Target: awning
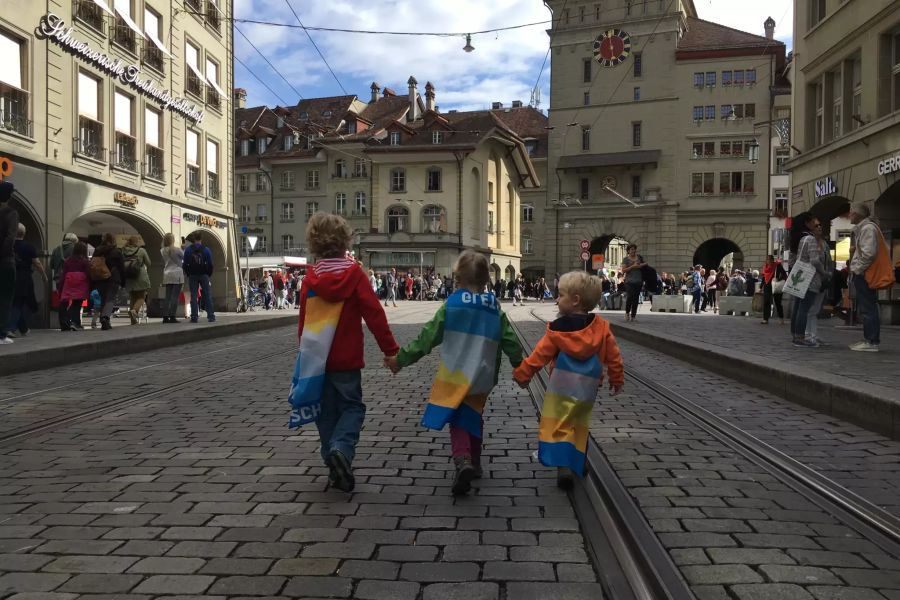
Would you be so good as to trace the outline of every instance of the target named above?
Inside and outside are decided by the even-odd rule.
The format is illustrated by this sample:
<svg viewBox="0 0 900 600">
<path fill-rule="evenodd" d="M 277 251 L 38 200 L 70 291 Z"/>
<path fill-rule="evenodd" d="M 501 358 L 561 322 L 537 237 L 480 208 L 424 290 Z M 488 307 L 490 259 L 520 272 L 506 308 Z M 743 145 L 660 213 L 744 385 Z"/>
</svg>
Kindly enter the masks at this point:
<svg viewBox="0 0 900 600">
<path fill-rule="evenodd" d="M 283 261 L 286 266 L 307 266 L 307 259 L 304 257 L 300 257 L 284 256 Z"/>
<path fill-rule="evenodd" d="M 217 83 L 214 78 L 208 75 L 206 79 L 208 82 L 215 90 L 221 97 L 226 97 L 225 93 L 222 89 Z"/>
<path fill-rule="evenodd" d="M 597 154 L 586 154 L 570 155 L 561 157 L 556 168 L 565 169 L 592 167 L 603 167 L 648 164 L 658 164 L 661 154 L 661 150 L 639 150 L 631 151 Z"/>
<path fill-rule="evenodd" d="M 131 29 L 138 35 L 142 38 L 145 38 L 145 34 L 137 24 L 132 20 L 131 16 L 127 12 L 116 7 L 116 11 L 118 15 L 127 25 Z"/>
<path fill-rule="evenodd" d="M 162 41 L 158 39 L 157 35 L 151 31 L 146 31 L 147 38 L 149 38 L 154 45 L 165 55 L 172 58 L 173 56 L 166 48 Z"/>
<path fill-rule="evenodd" d="M 104 0 L 93 0 L 94 3 L 102 9 L 108 13 L 113 16 L 115 16 L 115 14 L 112 9 L 108 6 Z"/>
</svg>

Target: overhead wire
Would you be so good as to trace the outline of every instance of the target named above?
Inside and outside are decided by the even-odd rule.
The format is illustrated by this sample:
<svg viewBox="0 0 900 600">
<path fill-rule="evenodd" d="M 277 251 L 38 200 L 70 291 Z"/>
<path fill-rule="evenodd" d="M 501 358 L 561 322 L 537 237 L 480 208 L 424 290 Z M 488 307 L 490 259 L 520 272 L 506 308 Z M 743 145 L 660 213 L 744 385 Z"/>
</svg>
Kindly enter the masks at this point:
<svg viewBox="0 0 900 600">
<path fill-rule="evenodd" d="M 234 59 L 246 70 L 275 97 L 280 100 L 282 104 L 288 104 L 280 96 L 251 69 L 242 61 L 234 54 Z"/>
<path fill-rule="evenodd" d="M 304 99 L 304 97 L 290 82 L 269 60 L 249 38 L 234 24 L 234 28 L 245 40 L 263 59 L 269 66 L 292 90 L 300 99 Z"/>
<path fill-rule="evenodd" d="M 289 8 L 306 34 L 316 51 L 345 95 L 348 95 L 348 93 L 323 54 L 309 32 L 309 31 L 303 24 L 300 18 L 294 9 L 289 0 L 284 0 L 285 3 Z"/>
<path fill-rule="evenodd" d="M 552 31 L 550 39 L 548 42 L 548 48 L 542 63 L 537 80 L 532 89 L 532 94 L 538 88 L 548 59 L 551 53 L 553 36 L 558 29 L 559 24 L 565 11 L 568 0 L 565 0 L 560 11 L 559 16 L 554 27 L 552 27 Z M 550 23 L 552 23 L 551 19 Z"/>
</svg>

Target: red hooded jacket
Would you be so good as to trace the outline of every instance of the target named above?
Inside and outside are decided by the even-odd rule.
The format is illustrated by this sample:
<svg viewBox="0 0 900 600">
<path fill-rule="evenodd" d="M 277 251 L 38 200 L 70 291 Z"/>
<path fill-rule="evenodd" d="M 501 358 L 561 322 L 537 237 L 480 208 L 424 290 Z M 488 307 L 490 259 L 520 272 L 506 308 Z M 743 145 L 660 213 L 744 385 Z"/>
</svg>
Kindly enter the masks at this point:
<svg viewBox="0 0 900 600">
<path fill-rule="evenodd" d="M 308 290 L 313 289 L 317 295 L 330 302 L 344 302 L 332 346 L 326 364 L 326 372 L 362 369 L 365 365 L 364 358 L 364 340 L 361 321 L 364 319 L 383 353 L 388 357 L 397 354 L 399 347 L 389 328 L 385 313 L 371 286 L 367 275 L 355 261 L 344 259 L 326 259 L 318 261 L 308 272 L 302 283 L 300 315 L 297 339 L 302 338 Z"/>
</svg>

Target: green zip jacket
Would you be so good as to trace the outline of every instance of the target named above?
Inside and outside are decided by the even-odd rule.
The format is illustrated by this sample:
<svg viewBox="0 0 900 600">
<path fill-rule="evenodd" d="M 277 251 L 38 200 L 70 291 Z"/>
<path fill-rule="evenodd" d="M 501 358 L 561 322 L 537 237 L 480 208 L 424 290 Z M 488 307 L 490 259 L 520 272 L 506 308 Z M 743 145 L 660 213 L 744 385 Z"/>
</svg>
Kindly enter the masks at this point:
<svg viewBox="0 0 900 600">
<path fill-rule="evenodd" d="M 415 363 L 443 342 L 445 311 L 446 305 L 442 305 L 431 320 L 424 327 L 416 339 L 400 350 L 397 356 L 397 361 L 402 368 Z M 501 339 L 498 348 L 494 378 L 494 385 L 497 385 L 502 358 L 501 354 L 506 354 L 513 367 L 517 367 L 523 360 L 522 349 L 517 337 L 511 327 L 506 314 L 501 311 Z"/>
</svg>

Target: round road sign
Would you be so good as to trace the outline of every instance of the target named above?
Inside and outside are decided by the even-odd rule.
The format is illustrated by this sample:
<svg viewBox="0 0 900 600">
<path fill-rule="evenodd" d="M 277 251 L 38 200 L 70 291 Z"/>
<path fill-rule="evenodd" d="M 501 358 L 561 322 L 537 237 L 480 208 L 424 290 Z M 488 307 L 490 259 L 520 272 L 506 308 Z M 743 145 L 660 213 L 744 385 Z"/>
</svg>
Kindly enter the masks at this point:
<svg viewBox="0 0 900 600">
<path fill-rule="evenodd" d="M 581 240 L 580 242 L 580 246 L 581 250 L 588 250 L 590 247 L 590 242 L 587 240 Z"/>
<path fill-rule="evenodd" d="M 590 257 L 589 253 L 587 251 L 583 251 L 580 256 L 582 261 L 587 261 Z"/>
</svg>

